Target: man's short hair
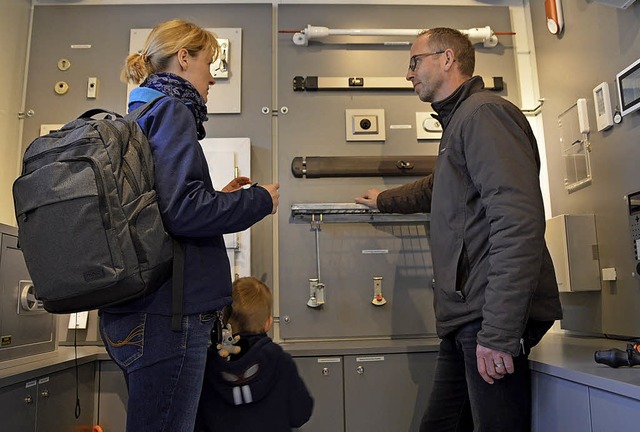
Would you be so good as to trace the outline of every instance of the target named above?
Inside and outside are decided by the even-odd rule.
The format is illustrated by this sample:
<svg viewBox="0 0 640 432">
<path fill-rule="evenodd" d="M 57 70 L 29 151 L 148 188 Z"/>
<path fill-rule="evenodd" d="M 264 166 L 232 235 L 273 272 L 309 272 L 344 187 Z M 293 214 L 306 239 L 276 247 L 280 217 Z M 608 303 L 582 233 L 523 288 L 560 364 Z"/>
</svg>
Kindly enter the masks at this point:
<svg viewBox="0 0 640 432">
<path fill-rule="evenodd" d="M 418 36 L 426 35 L 429 39 L 428 46 L 433 51 L 443 51 L 447 49 L 453 50 L 460 71 L 463 75 L 471 77 L 473 75 L 475 67 L 475 51 L 471 42 L 468 36 L 455 29 L 440 27 L 422 31 Z"/>
</svg>

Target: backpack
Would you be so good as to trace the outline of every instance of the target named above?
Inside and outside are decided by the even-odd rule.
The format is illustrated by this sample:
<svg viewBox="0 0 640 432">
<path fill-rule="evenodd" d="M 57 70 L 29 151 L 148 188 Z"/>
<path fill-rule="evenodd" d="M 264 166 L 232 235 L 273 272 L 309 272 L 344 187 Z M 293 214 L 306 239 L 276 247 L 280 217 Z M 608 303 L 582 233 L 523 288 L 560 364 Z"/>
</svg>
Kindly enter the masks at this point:
<svg viewBox="0 0 640 432">
<path fill-rule="evenodd" d="M 29 273 L 33 281 L 36 298 L 42 301 L 44 309 L 53 313 L 70 313 L 118 305 L 156 290 L 172 274 L 173 249 L 180 247 L 165 230 L 158 206 L 154 183 L 153 159 L 147 138 L 136 121 L 152 107 L 159 98 L 140 107 L 124 117 L 112 112 L 100 109 L 90 110 L 58 130 L 36 139 L 29 145 L 24 155 L 21 176 L 12 184 L 19 241 Z M 104 119 L 93 119 L 97 114 L 108 114 Z"/>
</svg>

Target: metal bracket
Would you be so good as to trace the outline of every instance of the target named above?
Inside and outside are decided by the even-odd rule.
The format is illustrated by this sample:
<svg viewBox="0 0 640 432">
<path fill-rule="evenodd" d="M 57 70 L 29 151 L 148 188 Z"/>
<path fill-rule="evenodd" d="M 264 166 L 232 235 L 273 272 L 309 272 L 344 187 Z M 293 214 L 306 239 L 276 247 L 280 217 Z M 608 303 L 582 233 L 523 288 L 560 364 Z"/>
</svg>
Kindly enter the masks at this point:
<svg viewBox="0 0 640 432">
<path fill-rule="evenodd" d="M 24 111 L 18 112 L 18 119 L 24 119 L 28 117 L 33 117 L 31 116 L 35 115 L 35 111 L 32 109 L 27 110 L 29 111 L 23 112 Z"/>
</svg>

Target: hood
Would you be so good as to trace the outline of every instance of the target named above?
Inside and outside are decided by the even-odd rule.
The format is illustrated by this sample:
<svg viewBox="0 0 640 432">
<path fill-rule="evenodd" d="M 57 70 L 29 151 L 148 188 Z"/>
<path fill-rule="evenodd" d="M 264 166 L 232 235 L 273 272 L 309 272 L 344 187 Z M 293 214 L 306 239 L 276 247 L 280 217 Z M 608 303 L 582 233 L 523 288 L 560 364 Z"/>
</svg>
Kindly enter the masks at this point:
<svg viewBox="0 0 640 432">
<path fill-rule="evenodd" d="M 162 96 L 165 96 L 165 94 L 159 91 L 150 88 L 142 87 L 137 87 L 130 92 L 128 106 L 129 112 L 141 105 Z"/>
<path fill-rule="evenodd" d="M 250 336 L 258 339 L 252 344 L 241 344 L 251 346 L 243 355 L 231 361 L 226 360 L 218 355 L 215 351 L 211 351 L 207 359 L 207 373 L 205 379 L 226 402 L 232 405 L 248 404 L 259 401 L 266 397 L 274 386 L 278 377 L 279 347 L 266 335 Z"/>
</svg>

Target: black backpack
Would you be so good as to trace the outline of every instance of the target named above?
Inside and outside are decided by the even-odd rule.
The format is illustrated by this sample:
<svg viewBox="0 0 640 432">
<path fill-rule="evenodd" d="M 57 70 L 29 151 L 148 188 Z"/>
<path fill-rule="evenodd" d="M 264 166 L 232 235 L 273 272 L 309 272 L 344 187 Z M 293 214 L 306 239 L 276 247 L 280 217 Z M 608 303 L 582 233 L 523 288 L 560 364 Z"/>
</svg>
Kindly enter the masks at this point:
<svg viewBox="0 0 640 432">
<path fill-rule="evenodd" d="M 138 298 L 159 288 L 172 273 L 173 249 L 180 247 L 165 230 L 157 203 L 151 150 L 146 137 L 136 120 L 150 109 L 159 98 L 133 111 L 125 117 L 99 108 L 88 111 L 59 130 L 33 140 L 24 154 L 22 174 L 13 184 L 14 205 L 19 229 L 19 241 L 34 288 L 36 297 L 47 311 L 54 313 L 69 313 L 113 306 Z M 182 298 L 174 293 L 174 302 L 179 301 L 181 313 Z M 104 119 L 93 119 L 97 114 L 108 114 Z"/>
</svg>

